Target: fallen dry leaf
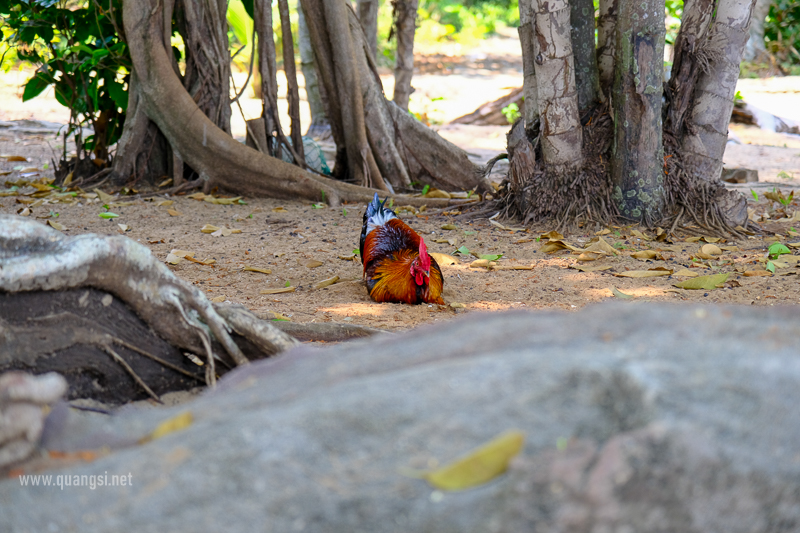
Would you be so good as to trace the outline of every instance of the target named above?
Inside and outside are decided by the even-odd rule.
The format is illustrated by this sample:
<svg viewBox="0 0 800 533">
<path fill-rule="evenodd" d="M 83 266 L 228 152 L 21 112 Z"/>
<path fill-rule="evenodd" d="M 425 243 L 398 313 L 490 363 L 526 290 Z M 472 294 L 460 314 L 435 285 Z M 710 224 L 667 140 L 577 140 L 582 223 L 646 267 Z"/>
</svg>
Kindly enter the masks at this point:
<svg viewBox="0 0 800 533">
<path fill-rule="evenodd" d="M 640 278 L 651 277 L 665 276 L 673 274 L 673 270 L 662 268 L 664 267 L 658 267 L 660 268 L 650 269 L 651 270 L 628 271 L 615 274 L 615 276 L 620 277 Z"/>
<path fill-rule="evenodd" d="M 691 290 L 711 290 L 722 287 L 729 275 L 728 273 L 719 273 L 721 274 L 710 275 L 693 278 L 674 284 L 675 287 Z"/>
<path fill-rule="evenodd" d="M 629 299 L 634 298 L 634 296 L 629 294 L 624 293 L 620 291 L 616 288 L 612 286 L 610 289 L 611 291 L 613 296 L 623 299 Z"/>
<path fill-rule="evenodd" d="M 673 274 L 675 276 L 692 277 L 696 277 L 700 275 L 698 273 L 688 269 L 685 268 L 678 271 Z"/>
<path fill-rule="evenodd" d="M 209 301 L 216 303 L 221 303 L 226 301 L 227 297 L 225 295 L 221 295 L 209 299 Z"/>
<path fill-rule="evenodd" d="M 47 224 L 59 231 L 63 231 L 66 230 L 66 227 L 59 223 L 52 220 L 52 219 L 48 219 L 50 220 L 47 220 Z"/>
<path fill-rule="evenodd" d="M 453 302 L 449 304 L 450 307 L 454 309 L 461 309 L 466 308 L 465 304 L 456 302 Z"/>
<path fill-rule="evenodd" d="M 569 267 L 578 270 L 582 272 L 595 272 L 609 270 L 613 268 L 613 266 L 609 265 L 600 266 L 602 265 L 588 266 L 573 265 Z"/>
<path fill-rule="evenodd" d="M 426 198 L 443 198 L 447 199 L 452 198 L 450 194 L 444 191 L 434 188 L 430 188 L 428 192 L 422 196 Z"/>
<path fill-rule="evenodd" d="M 603 257 L 607 257 L 607 254 L 598 252 L 582 252 L 576 259 L 577 261 L 582 262 L 592 261 L 603 258 Z"/>
<path fill-rule="evenodd" d="M 598 240 L 587 247 L 585 249 L 586 252 L 601 252 L 609 255 L 618 256 L 618 251 L 611 246 L 603 237 L 598 237 Z"/>
<path fill-rule="evenodd" d="M 561 240 L 565 237 L 564 236 L 558 232 L 554 230 L 541 234 L 539 238 L 544 239 L 546 238 L 552 240 Z"/>
<path fill-rule="evenodd" d="M 450 255 L 442 253 L 434 252 L 430 252 L 429 255 L 441 266 L 447 266 L 451 265 L 458 264 L 458 260 L 454 257 Z"/>
<path fill-rule="evenodd" d="M 172 200 L 163 200 L 156 203 L 157 206 L 163 206 L 165 207 L 170 206 L 174 204 L 174 201 Z"/>
<path fill-rule="evenodd" d="M 310 269 L 316 268 L 321 266 L 324 265 L 324 262 L 316 260 L 312 260 L 305 262 L 304 266 Z"/>
<path fill-rule="evenodd" d="M 701 247 L 700 251 L 704 254 L 711 256 L 718 256 L 722 254 L 722 250 L 714 244 L 706 244 Z"/>
<path fill-rule="evenodd" d="M 649 241 L 653 239 L 649 237 L 644 234 L 641 231 L 634 229 L 632 231 L 631 229 L 632 236 L 633 235 L 644 240 Z"/>
<path fill-rule="evenodd" d="M 295 292 L 296 288 L 297 287 L 292 286 L 288 287 L 279 288 L 271 289 L 264 289 L 260 291 L 260 294 L 277 294 L 284 293 Z"/>
<path fill-rule="evenodd" d="M 115 197 L 115 196 L 110 195 L 96 188 L 92 190 L 103 203 L 109 203 L 114 201 Z"/>
<path fill-rule="evenodd" d="M 339 277 L 340 276 L 336 275 L 332 277 L 321 281 L 314 285 L 313 289 L 320 289 L 334 284 L 339 281 Z"/>
<path fill-rule="evenodd" d="M 10 155 L 5 157 L 8 162 L 28 162 L 28 160 L 26 157 L 17 155 Z"/>
<path fill-rule="evenodd" d="M 168 209 L 167 212 L 169 215 L 174 217 L 177 216 L 181 216 L 182 214 L 182 213 L 176 210 L 172 209 Z"/>
<path fill-rule="evenodd" d="M 208 259 L 204 261 L 197 259 L 196 259 L 192 256 L 187 255 L 183 258 L 191 262 L 207 266 L 212 265 L 217 262 L 215 259 Z"/>
<path fill-rule="evenodd" d="M 124 232 L 130 231 L 132 229 L 129 225 L 125 224 L 118 224 L 119 229 Z"/>
<path fill-rule="evenodd" d="M 26 206 L 27 207 L 23 207 L 18 210 L 17 211 L 17 215 L 24 217 L 30 216 L 32 212 L 30 208 Z"/>
<path fill-rule="evenodd" d="M 441 229 L 446 230 L 457 230 L 458 228 L 456 225 L 452 224 L 445 224 L 441 226 Z"/>
<path fill-rule="evenodd" d="M 594 233 L 597 236 L 601 236 L 606 235 L 611 233 L 611 230 L 607 229 L 604 229 Z"/>
<path fill-rule="evenodd" d="M 659 252 L 655 250 L 643 250 L 630 254 L 633 258 L 644 261 L 656 259 L 657 260 L 663 260 L 663 256 Z"/>
<path fill-rule="evenodd" d="M 248 265 L 243 268 L 243 271 L 246 271 L 257 272 L 265 274 L 271 274 L 272 271 L 270 269 L 266 269 L 257 267 L 253 267 Z"/>
<path fill-rule="evenodd" d="M 484 259 L 478 259 L 470 263 L 470 268 L 488 268 L 496 265 L 498 263 Z"/>
<path fill-rule="evenodd" d="M 218 198 L 211 196 L 206 196 L 202 199 L 205 202 L 218 205 L 231 205 L 237 203 L 243 197 L 239 196 L 234 198 Z"/>
<path fill-rule="evenodd" d="M 199 201 L 203 200 L 206 196 L 205 194 L 201 192 L 197 192 L 190 195 L 187 195 L 187 198 L 194 199 Z"/>
<path fill-rule="evenodd" d="M 338 256 L 339 258 L 340 259 L 348 261 L 354 261 L 356 256 L 356 254 L 351 254 L 349 255 L 340 255 Z M 433 256 L 433 254 L 429 254 L 432 256 Z"/>
<path fill-rule="evenodd" d="M 749 277 L 768 277 L 773 275 L 772 273 L 766 270 L 749 270 L 751 271 L 747 271 L 743 272 L 743 275 Z"/>
<path fill-rule="evenodd" d="M 288 212 L 288 210 L 281 206 L 280 206 L 272 209 L 273 212 L 278 213 L 283 213 Z"/>
</svg>

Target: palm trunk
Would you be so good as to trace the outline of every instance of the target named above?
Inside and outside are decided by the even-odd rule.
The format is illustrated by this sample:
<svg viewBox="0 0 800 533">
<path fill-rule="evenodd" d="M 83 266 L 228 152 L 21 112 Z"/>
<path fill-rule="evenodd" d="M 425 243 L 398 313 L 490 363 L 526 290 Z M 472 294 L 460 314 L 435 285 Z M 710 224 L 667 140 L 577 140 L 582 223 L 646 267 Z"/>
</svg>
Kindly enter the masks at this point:
<svg viewBox="0 0 800 533">
<path fill-rule="evenodd" d="M 520 24 L 518 31 L 522 51 L 523 63 L 523 99 L 522 112 L 526 131 L 532 135 L 532 131 L 539 118 L 538 89 L 536 78 L 535 64 L 533 10 L 532 0 L 519 0 Z"/>
<path fill-rule="evenodd" d="M 614 80 L 614 67 L 616 52 L 616 34 L 615 36 L 619 6 L 619 0 L 599 0 L 599 16 L 597 26 L 598 39 L 597 58 L 600 84 L 603 90 L 609 93 Z"/>
<path fill-rule="evenodd" d="M 310 35 L 303 9 L 298 5 L 298 44 L 302 71 L 305 81 L 305 89 L 311 115 L 311 123 L 306 134 L 312 137 L 318 137 L 330 134 L 330 127 L 321 97 L 317 69 L 314 58 Z"/>
<path fill-rule="evenodd" d="M 580 124 L 576 88 L 574 59 L 572 48 L 570 25 L 570 7 L 567 0 L 534 0 L 533 6 L 535 25 L 535 38 L 534 43 L 536 80 L 538 88 L 538 102 L 542 123 L 542 155 L 548 174 L 556 178 L 557 183 L 563 183 L 568 176 L 582 166 L 582 129 Z"/>
<path fill-rule="evenodd" d="M 596 54 L 595 39 L 594 7 L 592 0 L 570 0 L 571 10 L 571 35 L 575 64 L 575 73 L 578 96 L 578 108 L 582 112 L 603 98 L 600 89 L 598 67 Z"/>
<path fill-rule="evenodd" d="M 694 95 L 694 103 L 690 113 L 693 127 L 683 138 L 684 165 L 689 172 L 711 181 L 718 181 L 722 172 L 724 150 L 727 142 L 728 125 L 734 104 L 734 99 L 741 61 L 748 36 L 748 31 L 755 0 L 719 0 L 716 16 L 711 28 L 708 42 L 704 45 L 707 50 L 708 68 L 700 73 Z"/>
<path fill-rule="evenodd" d="M 661 218 L 665 207 L 664 166 L 661 119 L 662 102 L 664 38 L 665 34 L 663 1 L 645 0 L 639 3 L 625 2 L 619 12 L 615 68 L 615 81 L 612 93 L 615 129 L 611 160 L 612 181 L 615 188 L 614 198 L 624 218 L 651 224 Z"/>
</svg>

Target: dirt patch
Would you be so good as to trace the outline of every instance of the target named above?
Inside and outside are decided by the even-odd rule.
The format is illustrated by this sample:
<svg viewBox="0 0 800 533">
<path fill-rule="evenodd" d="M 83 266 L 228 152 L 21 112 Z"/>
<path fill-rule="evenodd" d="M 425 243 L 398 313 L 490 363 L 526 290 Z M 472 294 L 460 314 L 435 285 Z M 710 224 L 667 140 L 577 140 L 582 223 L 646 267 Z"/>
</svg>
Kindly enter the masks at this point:
<svg viewBox="0 0 800 533">
<path fill-rule="evenodd" d="M 541 251 L 547 240 L 538 237 L 553 228 L 537 227 L 518 232 L 501 229 L 490 221 L 457 214 L 400 213 L 425 239 L 430 251 L 455 255 L 455 264 L 443 266 L 446 303 L 464 304 L 464 308 L 373 303 L 361 279 L 360 260 L 346 260 L 357 247 L 364 205 L 316 209 L 305 203 L 245 198 L 246 205 L 217 205 L 184 197 L 141 199 L 109 209 L 120 216 L 112 220 L 101 219 L 104 201 L 79 197 L 33 204 L 31 216 L 60 223 L 68 234 L 94 233 L 115 235 L 122 233 L 146 246 L 162 261 L 172 249 L 190 250 L 198 260 L 215 259 L 213 266 L 184 261 L 168 268 L 205 291 L 209 298 L 224 298 L 244 305 L 266 318 L 278 316 L 297 322 L 344 321 L 392 330 L 452 319 L 456 314 L 517 308 L 575 309 L 613 297 L 612 288 L 632 297 L 630 301 L 662 301 L 767 305 L 800 303 L 797 276 L 800 271 L 792 261 L 778 261 L 775 275 L 753 276 L 744 274 L 765 269 L 764 257 L 773 238 L 769 231 L 740 241 L 714 244 L 739 248 L 705 260 L 697 255 L 704 242 L 686 242 L 695 234 L 687 234 L 672 244 L 647 240 L 635 234 L 632 227 L 587 228 L 565 237 L 566 243 L 581 249 L 600 231 L 609 230 L 603 237 L 620 255 L 582 263 L 570 249 L 548 254 Z M 758 169 L 763 183 L 740 188 L 749 197 L 754 216 L 783 243 L 800 242 L 800 219 L 783 219 L 778 205 L 763 196 L 775 186 L 787 195 L 800 177 L 800 136 L 766 133 L 753 127 L 732 126 L 742 144 L 729 144 L 725 157 L 726 164 Z M 413 83 L 412 109 L 421 102 L 428 117 L 445 122 L 501 95 L 522 82 L 521 66 L 511 57 L 473 57 L 485 64 L 469 68 L 460 60 L 447 65 L 449 74 L 434 73 L 430 65 L 446 64 L 443 57 L 431 57 Z M 0 212 L 13 213 L 37 200 L 31 186 L 8 192 L 5 185 L 52 176 L 51 160 L 61 149 L 59 139 L 48 125 L 0 123 L 0 155 L 24 155 L 29 161 L 0 161 Z M 19 86 L 25 79 L 23 74 L 2 78 L 0 120 L 36 119 L 64 123 L 65 110 L 46 97 L 19 105 Z M 483 162 L 505 149 L 505 127 L 437 125 L 441 135 L 467 150 L 473 160 Z M 685 269 L 703 276 L 728 271 L 728 287 L 712 290 L 682 290 L 672 285 L 689 278 L 675 274 Z M 469 267 L 475 257 L 453 254 L 462 245 L 479 254 L 503 254 L 498 271 Z M 672 269 L 673 275 L 643 278 L 618 277 L 626 272 L 655 268 Z M 220 238 L 200 232 L 205 224 L 242 230 Z M 659 252 L 659 257 L 641 262 L 630 254 L 644 249 Z M 295 293 L 261 294 L 262 290 L 288 286 L 296 287 Z M 781 81 L 781 98 L 791 98 L 795 88 Z M 338 275 L 339 283 L 315 290 L 315 284 Z M 782 210 L 787 215 L 800 211 L 796 199 Z M 508 166 L 498 165 L 492 177 L 500 180 Z M 244 270 L 247 266 L 270 270 L 269 274 Z M 609 267 L 588 273 L 575 267 Z M 502 67 L 500 75 L 491 71 L 495 62 Z M 515 227 L 514 221 L 500 221 L 504 226 Z M 758 202 L 751 196 L 751 187 L 758 193 Z M 508 268 L 532 266 L 532 271 Z M 117 224 L 131 227 L 124 233 Z M 323 263 L 310 269 L 310 261 Z M 789 248 L 796 259 L 799 249 Z M 778 178 L 782 171 L 791 179 Z M 441 229 L 454 224 L 455 230 Z"/>
</svg>

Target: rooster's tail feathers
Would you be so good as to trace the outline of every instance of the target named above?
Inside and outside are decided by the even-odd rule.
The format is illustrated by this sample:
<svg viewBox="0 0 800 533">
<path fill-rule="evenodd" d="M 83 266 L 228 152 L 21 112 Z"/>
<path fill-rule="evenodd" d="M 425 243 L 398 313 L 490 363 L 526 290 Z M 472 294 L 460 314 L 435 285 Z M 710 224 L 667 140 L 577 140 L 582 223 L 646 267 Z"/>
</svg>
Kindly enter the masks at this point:
<svg viewBox="0 0 800 533">
<path fill-rule="evenodd" d="M 379 201 L 378 193 L 375 193 L 373 200 L 367 207 L 366 214 L 366 231 L 365 235 L 372 231 L 373 229 L 386 223 L 390 220 L 396 217 L 395 211 L 385 206 L 388 199 L 388 197 L 382 202 Z"/>
</svg>

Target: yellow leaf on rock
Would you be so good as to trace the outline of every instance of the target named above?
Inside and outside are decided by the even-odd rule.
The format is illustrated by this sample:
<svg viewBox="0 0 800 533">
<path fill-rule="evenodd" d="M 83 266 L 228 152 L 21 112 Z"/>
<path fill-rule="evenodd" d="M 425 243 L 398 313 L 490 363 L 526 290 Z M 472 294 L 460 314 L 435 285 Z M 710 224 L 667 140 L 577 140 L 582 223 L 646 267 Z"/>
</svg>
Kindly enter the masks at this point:
<svg viewBox="0 0 800 533">
<path fill-rule="evenodd" d="M 253 267 L 248 265 L 244 267 L 243 271 L 248 271 L 257 272 L 265 274 L 271 274 L 271 270 L 257 267 Z"/>
<path fill-rule="evenodd" d="M 48 221 L 47 219 L 47 224 L 59 231 L 63 231 L 67 228 L 61 224 L 50 219 Z"/>
<path fill-rule="evenodd" d="M 524 440 L 524 434 L 516 429 L 502 434 L 480 447 L 468 453 L 462 457 L 437 469 L 423 473 L 423 477 L 434 487 L 441 490 L 454 491 L 464 490 L 487 483 L 506 471 L 511 460 L 522 451 Z"/>
<path fill-rule="evenodd" d="M 185 411 L 161 423 L 147 436 L 140 440 L 140 443 L 143 443 L 161 438 L 171 433 L 182 430 L 190 426 L 193 422 L 193 415 L 191 411 Z"/>
</svg>

